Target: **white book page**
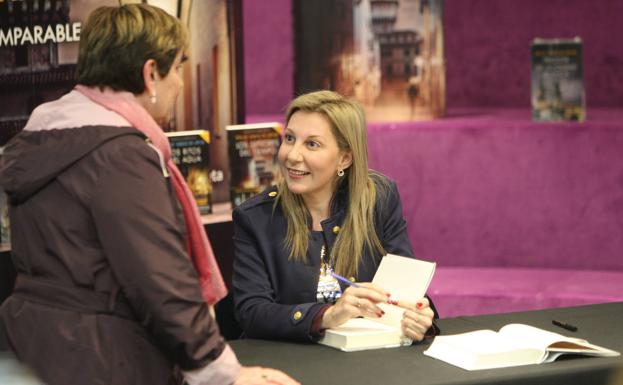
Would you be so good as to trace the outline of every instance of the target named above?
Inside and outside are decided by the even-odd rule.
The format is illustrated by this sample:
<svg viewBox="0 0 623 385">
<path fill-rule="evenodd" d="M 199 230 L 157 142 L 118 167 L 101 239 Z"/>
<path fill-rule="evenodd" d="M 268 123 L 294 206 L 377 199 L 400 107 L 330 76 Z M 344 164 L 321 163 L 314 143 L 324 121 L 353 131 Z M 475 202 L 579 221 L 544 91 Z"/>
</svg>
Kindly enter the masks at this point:
<svg viewBox="0 0 623 385">
<path fill-rule="evenodd" d="M 512 339 L 505 338 L 495 331 L 489 330 L 478 330 L 473 332 L 444 336 L 437 336 L 429 348 L 423 354 L 449 363 L 467 370 L 475 370 L 514 366 L 538 363 L 545 357 L 545 352 L 540 349 L 528 347 L 518 347 Z"/>
<path fill-rule="evenodd" d="M 513 341 L 519 346 L 532 346 L 544 350 L 552 344 L 563 341 L 585 344 L 587 344 L 587 341 L 575 338 L 566 337 L 560 334 L 523 324 L 508 324 L 501 328 L 499 332 L 500 335 Z"/>
<path fill-rule="evenodd" d="M 592 344 L 583 339 L 569 337 L 527 325 L 521 324 L 509 324 L 500 329 L 500 334 L 513 339 L 517 345 L 523 344 L 524 345 L 536 346 L 549 352 L 544 362 L 552 362 L 562 354 L 569 353 L 580 353 L 584 355 L 611 357 L 620 355 L 620 353 L 597 345 Z"/>
<path fill-rule="evenodd" d="M 421 299 L 425 295 L 434 273 L 436 265 L 435 263 L 389 254 L 382 258 L 379 266 L 372 282 L 390 293 L 393 300 L 408 301 L 414 303 Z M 385 313 L 382 318 L 369 318 L 375 321 L 400 329 L 400 321 L 405 310 L 396 306 L 382 303 L 378 305 Z"/>
<path fill-rule="evenodd" d="M 439 343 L 458 349 L 465 352 L 469 352 L 477 354 L 481 354 L 498 353 L 516 350 L 517 346 L 512 339 L 502 338 L 497 332 L 490 330 L 480 330 L 459 334 L 444 336 L 443 335 L 435 337 L 435 344 L 439 339 Z"/>
</svg>

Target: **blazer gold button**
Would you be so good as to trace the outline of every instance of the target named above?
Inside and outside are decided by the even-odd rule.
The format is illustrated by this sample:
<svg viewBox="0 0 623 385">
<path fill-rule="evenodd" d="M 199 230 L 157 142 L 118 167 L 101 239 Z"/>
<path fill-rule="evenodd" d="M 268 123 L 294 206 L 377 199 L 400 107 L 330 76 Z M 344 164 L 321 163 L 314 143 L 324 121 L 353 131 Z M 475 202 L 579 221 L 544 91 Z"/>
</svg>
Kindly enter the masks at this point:
<svg viewBox="0 0 623 385">
<path fill-rule="evenodd" d="M 332 231 L 334 234 L 338 234 L 341 229 L 339 226 L 334 226 L 332 229 Z"/>
<path fill-rule="evenodd" d="M 293 315 L 293 319 L 296 321 L 300 320 L 302 316 L 302 312 L 300 311 L 296 311 Z"/>
<path fill-rule="evenodd" d="M 274 197 L 273 198 L 277 196 L 279 194 L 276 191 L 272 191 L 268 193 L 269 198 L 270 197 Z"/>
</svg>

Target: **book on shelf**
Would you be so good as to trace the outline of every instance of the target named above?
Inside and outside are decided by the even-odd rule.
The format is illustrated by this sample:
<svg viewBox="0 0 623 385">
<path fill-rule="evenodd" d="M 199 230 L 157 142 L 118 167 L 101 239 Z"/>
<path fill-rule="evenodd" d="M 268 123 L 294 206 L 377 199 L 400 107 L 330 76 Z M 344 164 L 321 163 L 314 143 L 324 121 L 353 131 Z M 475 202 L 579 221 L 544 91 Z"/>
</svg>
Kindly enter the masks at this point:
<svg viewBox="0 0 623 385">
<path fill-rule="evenodd" d="M 279 174 L 279 169 L 277 161 L 277 155 L 281 141 L 282 124 L 274 122 L 249 124 L 231 125 L 226 127 L 228 137 L 230 176 L 230 194 L 232 206 L 236 207 L 250 197 L 260 192 L 276 182 Z"/>
<path fill-rule="evenodd" d="M 573 39 L 534 39 L 531 49 L 532 57 L 531 102 L 532 100 L 533 121 L 559 121 L 563 120 L 578 121 L 583 121 L 586 115 L 584 82 L 583 77 L 583 46 L 581 38 L 577 37 Z"/>
<path fill-rule="evenodd" d="M 324 336 L 319 340 L 320 344 L 330 346 L 347 352 L 363 350 L 411 345 L 412 340 L 404 336 L 401 330 L 401 320 L 405 309 L 395 306 L 381 303 L 377 305 L 386 313 L 380 318 L 373 318 L 369 317 L 352 319 L 338 327 L 327 329 Z M 414 303 L 423 298 L 434 274 L 436 263 L 388 254 L 382 258 L 372 282 L 390 292 L 394 300 L 410 302 Z"/>
<path fill-rule="evenodd" d="M 467 370 L 481 370 L 552 362 L 560 356 L 566 354 L 609 357 L 619 356 L 621 353 L 592 344 L 582 339 L 569 337 L 524 324 L 508 324 L 496 332 L 492 330 L 480 330 L 459 334 L 435 337 L 434 341 L 424 354 Z"/>
<path fill-rule="evenodd" d="M 184 176 L 189 187 L 196 201 L 198 207 L 201 214 L 210 214 L 212 211 L 212 188 L 209 151 L 210 133 L 205 130 L 192 130 L 190 131 L 167 132 L 166 134 L 169 139 L 171 148 L 171 158 Z"/>
</svg>

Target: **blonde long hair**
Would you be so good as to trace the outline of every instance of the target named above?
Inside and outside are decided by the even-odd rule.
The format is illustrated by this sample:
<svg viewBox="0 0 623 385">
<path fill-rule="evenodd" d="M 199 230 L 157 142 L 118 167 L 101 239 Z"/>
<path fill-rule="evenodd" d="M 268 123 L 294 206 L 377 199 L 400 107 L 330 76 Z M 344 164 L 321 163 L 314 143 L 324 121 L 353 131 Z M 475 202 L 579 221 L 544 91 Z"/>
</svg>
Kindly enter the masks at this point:
<svg viewBox="0 0 623 385">
<path fill-rule="evenodd" d="M 386 186 L 378 175 L 368 170 L 367 130 L 363 109 L 359 104 L 331 91 L 323 90 L 302 95 L 296 98 L 289 104 L 286 115 L 286 124 L 297 111 L 320 113 L 328 119 L 340 150 L 352 152 L 352 164 L 336 184 L 336 190 L 342 186 L 346 185 L 349 200 L 348 209 L 344 222 L 329 255 L 332 264 L 339 275 L 355 276 L 365 250 L 384 254 L 384 250 L 375 229 L 374 222 L 374 210 L 378 194 L 384 194 Z M 278 187 L 280 192 L 279 197 L 275 203 L 275 207 L 280 204 L 287 220 L 287 232 L 285 240 L 285 247 L 290 250 L 290 260 L 305 261 L 307 257 L 311 216 L 301 196 L 290 191 L 285 180 L 280 180 Z"/>
</svg>

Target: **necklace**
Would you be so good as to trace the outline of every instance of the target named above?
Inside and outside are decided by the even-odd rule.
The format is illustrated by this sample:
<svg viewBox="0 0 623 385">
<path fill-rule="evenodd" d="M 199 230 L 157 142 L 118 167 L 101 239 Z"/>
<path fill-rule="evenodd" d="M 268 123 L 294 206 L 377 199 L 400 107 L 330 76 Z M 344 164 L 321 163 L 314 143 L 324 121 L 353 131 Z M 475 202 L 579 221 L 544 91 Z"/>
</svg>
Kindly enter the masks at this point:
<svg viewBox="0 0 623 385">
<path fill-rule="evenodd" d="M 329 274 L 332 270 L 329 264 L 327 263 L 326 258 L 326 248 L 324 244 L 323 244 L 320 251 L 321 267 L 321 275 L 325 275 Z"/>
<path fill-rule="evenodd" d="M 337 299 L 341 297 L 341 289 L 338 281 L 330 274 L 334 271 L 330 264 L 326 259 L 326 246 L 323 244 L 320 251 L 320 273 L 317 291 L 317 301 L 324 303 L 334 303 Z"/>
</svg>

